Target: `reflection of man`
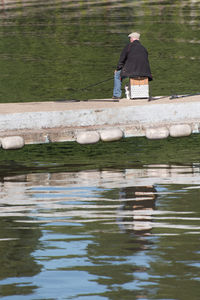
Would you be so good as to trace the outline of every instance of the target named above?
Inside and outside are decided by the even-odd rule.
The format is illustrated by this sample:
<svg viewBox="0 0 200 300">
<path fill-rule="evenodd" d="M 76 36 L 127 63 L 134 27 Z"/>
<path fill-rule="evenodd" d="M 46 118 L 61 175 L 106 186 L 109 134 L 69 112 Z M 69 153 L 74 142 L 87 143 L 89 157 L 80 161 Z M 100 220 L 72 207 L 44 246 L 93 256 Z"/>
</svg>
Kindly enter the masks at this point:
<svg viewBox="0 0 200 300">
<path fill-rule="evenodd" d="M 126 230 L 130 230 L 140 234 L 150 234 L 150 230 L 152 229 L 152 213 L 155 208 L 156 190 L 154 186 L 140 186 L 136 187 L 134 186 L 132 187 L 125 187 L 120 190 L 120 198 L 124 200 L 128 198 L 128 201 L 123 201 L 123 205 L 121 208 L 121 212 L 125 211 L 129 214 L 122 214 L 121 224 Z M 130 222 L 130 216 L 132 221 L 128 226 L 126 223 L 128 218 Z M 120 212 L 118 217 L 120 219 Z"/>
<path fill-rule="evenodd" d="M 121 90 L 121 83 L 123 78 L 129 77 L 134 78 L 143 77 L 147 77 L 151 82 L 152 78 L 149 62 L 148 59 L 148 53 L 146 49 L 141 44 L 139 40 L 140 38 L 140 34 L 136 32 L 131 33 L 127 36 L 130 38 L 130 42 L 126 45 L 121 53 L 117 68 L 114 73 L 114 80 L 113 99 L 117 99 L 121 98 L 122 91 Z"/>
</svg>

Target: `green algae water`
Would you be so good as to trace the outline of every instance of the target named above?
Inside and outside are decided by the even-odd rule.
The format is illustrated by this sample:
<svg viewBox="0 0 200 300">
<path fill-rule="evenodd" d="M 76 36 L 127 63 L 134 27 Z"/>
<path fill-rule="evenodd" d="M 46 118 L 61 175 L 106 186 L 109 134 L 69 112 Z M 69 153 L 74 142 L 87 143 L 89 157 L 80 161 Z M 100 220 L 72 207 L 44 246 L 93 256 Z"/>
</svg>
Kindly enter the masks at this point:
<svg viewBox="0 0 200 300">
<path fill-rule="evenodd" d="M 81 89 L 113 76 L 113 72 L 118 61 L 120 52 L 128 41 L 127 35 L 133 31 L 139 31 L 141 35 L 141 42 L 149 50 L 149 58 L 154 79 L 151 85 L 151 95 L 164 95 L 194 93 L 199 93 L 199 41 L 199 26 L 200 20 L 199 1 L 191 0 L 152 1 L 148 0 L 128 0 L 120 1 L 98 0 L 85 1 L 37 0 L 30 1 L 22 0 L 2 0 L 0 6 L 0 68 L 1 72 L 0 81 L 0 102 L 51 101 L 66 99 L 74 99 L 107 98 L 112 96 L 113 84 L 112 80 L 81 92 Z"/>
<path fill-rule="evenodd" d="M 199 300 L 200 263 L 200 135 L 184 138 L 149 141 L 144 138 L 130 138 L 115 142 L 81 146 L 74 143 L 59 143 L 39 145 L 28 145 L 22 149 L 13 151 L 0 150 L 0 298 L 4 300 L 64 299 L 89 300 L 148 300 L 152 299 L 177 300 Z M 65 1 L 41 0 L 23 1 L 2 0 L 0 6 L 0 102 L 52 101 L 76 98 L 81 99 L 111 97 L 112 93 L 112 80 L 83 92 L 78 90 L 112 76 L 121 50 L 127 42 L 127 35 L 132 31 L 140 31 L 142 43 L 148 50 L 154 80 L 151 84 L 151 94 L 156 95 L 199 93 L 199 39 L 200 1 L 102 1 Z"/>
<path fill-rule="evenodd" d="M 199 151 L 200 135 L 194 135 L 188 138 L 173 139 L 169 138 L 163 141 L 149 141 L 144 138 L 126 139 L 121 142 L 103 143 L 82 146 L 70 143 L 28 146 L 22 150 L 10 151 L 1 150 L 0 215 L 0 291 L 1 299 L 152 299 L 199 299 L 200 263 L 200 168 Z"/>
</svg>

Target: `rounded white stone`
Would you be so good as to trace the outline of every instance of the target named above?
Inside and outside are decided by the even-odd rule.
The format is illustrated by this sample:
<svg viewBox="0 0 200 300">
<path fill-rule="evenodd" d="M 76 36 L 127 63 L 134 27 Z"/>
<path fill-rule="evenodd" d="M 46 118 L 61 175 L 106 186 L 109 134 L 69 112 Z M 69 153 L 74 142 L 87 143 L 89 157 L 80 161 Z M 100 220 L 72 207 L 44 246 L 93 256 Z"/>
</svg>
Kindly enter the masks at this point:
<svg viewBox="0 0 200 300">
<path fill-rule="evenodd" d="M 9 137 L 5 137 L 1 139 L 2 147 L 2 148 L 7 150 L 8 149 L 18 149 L 23 147 L 24 145 L 24 139 L 22 137 L 18 136 L 11 136 Z"/>
<path fill-rule="evenodd" d="M 122 130 L 118 128 L 116 128 L 112 129 L 103 130 L 100 132 L 100 136 L 102 141 L 113 141 L 120 140 L 123 136 L 123 132 Z"/>
<path fill-rule="evenodd" d="M 85 132 L 81 132 L 77 134 L 76 139 L 77 143 L 82 144 L 90 144 L 97 143 L 100 139 L 99 133 L 95 131 L 87 131 Z"/>
<path fill-rule="evenodd" d="M 170 126 L 169 131 L 171 137 L 180 137 L 187 136 L 191 135 L 192 131 L 192 129 L 190 125 L 186 124 L 182 124 L 178 125 L 174 125 Z"/>
<path fill-rule="evenodd" d="M 168 137 L 169 135 L 169 131 L 167 127 L 158 127 L 156 128 L 147 128 L 145 134 L 148 139 L 163 139 Z"/>
</svg>

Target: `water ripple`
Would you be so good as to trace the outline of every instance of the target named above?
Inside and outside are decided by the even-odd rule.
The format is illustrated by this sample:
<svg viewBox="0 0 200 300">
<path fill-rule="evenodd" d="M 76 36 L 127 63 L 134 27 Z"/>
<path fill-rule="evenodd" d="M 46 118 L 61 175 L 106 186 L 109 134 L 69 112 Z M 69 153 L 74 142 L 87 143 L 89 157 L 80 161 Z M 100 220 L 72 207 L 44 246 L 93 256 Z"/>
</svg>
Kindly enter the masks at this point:
<svg viewBox="0 0 200 300">
<path fill-rule="evenodd" d="M 199 185 L 195 184 L 199 179 L 199 169 L 196 165 L 192 168 L 188 166 L 174 166 L 170 167 L 163 165 L 148 165 L 146 169 L 135 169 L 120 171 L 87 171 L 66 173 L 48 174 L 28 174 L 25 182 L 15 182 L 12 177 L 12 182 L 6 181 L 1 185 L 1 206 L 0 217 L 16 217 L 15 222 L 46 224 L 51 223 L 58 223 L 79 225 L 88 223 L 100 222 L 106 226 L 110 226 L 116 224 L 122 229 L 127 230 L 132 230 L 136 232 L 148 231 L 148 235 L 152 231 L 156 234 L 156 229 L 163 230 L 168 230 L 168 232 L 160 232 L 157 234 L 173 234 L 169 231 L 175 229 L 178 235 L 180 230 L 195 231 L 200 231 L 198 224 L 200 220 L 200 216 L 193 211 L 177 211 L 163 210 L 156 208 L 158 202 L 175 197 L 187 197 L 188 193 L 199 189 Z M 165 186 L 173 183 L 181 185 L 179 190 L 174 191 Z M 29 219 L 24 220 L 19 218 L 24 216 Z"/>
</svg>

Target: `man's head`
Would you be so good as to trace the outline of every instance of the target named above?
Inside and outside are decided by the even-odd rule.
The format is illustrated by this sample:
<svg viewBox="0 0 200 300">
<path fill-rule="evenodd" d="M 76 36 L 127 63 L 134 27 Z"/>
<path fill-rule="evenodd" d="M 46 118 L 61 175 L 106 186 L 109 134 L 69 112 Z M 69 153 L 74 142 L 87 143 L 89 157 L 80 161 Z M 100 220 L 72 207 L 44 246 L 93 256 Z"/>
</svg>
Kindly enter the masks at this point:
<svg viewBox="0 0 200 300">
<path fill-rule="evenodd" d="M 128 37 L 130 38 L 130 42 L 133 42 L 135 40 L 139 40 L 140 38 L 140 34 L 136 32 L 133 32 L 129 34 Z"/>
</svg>

